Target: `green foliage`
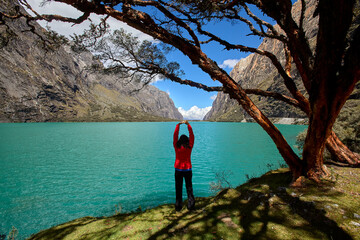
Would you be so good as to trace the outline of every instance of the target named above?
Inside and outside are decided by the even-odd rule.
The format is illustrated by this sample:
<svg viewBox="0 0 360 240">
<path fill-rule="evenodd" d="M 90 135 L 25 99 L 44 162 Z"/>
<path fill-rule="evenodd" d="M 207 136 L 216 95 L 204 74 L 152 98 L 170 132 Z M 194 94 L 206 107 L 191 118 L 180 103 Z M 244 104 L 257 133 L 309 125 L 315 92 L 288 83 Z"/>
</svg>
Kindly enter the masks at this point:
<svg viewBox="0 0 360 240">
<path fill-rule="evenodd" d="M 139 206 L 136 210 L 136 212 L 142 212 L 143 211 L 141 205 L 139 205 Z"/>
<path fill-rule="evenodd" d="M 288 165 L 283 161 L 278 161 L 277 165 L 273 163 L 267 163 L 266 166 L 269 172 L 270 171 L 275 170 L 279 168 L 288 168 Z M 251 182 L 258 177 L 254 174 L 250 175 L 249 174 L 245 174 L 245 176 L 247 180 L 247 182 Z"/>
<path fill-rule="evenodd" d="M 356 29 L 359 28 L 360 24 L 360 2 L 358 1 L 357 0 L 354 6 L 353 15 L 353 21 L 351 26 L 350 27 L 347 37 L 347 41 L 352 41 L 353 39 L 354 34 Z"/>
<path fill-rule="evenodd" d="M 115 204 L 115 215 L 120 214 L 121 214 L 122 210 L 122 206 L 119 202 L 119 204 Z"/>
<path fill-rule="evenodd" d="M 16 240 L 18 235 L 18 229 L 16 229 L 13 225 L 12 228 L 9 233 L 7 239 L 10 240 Z"/>
<path fill-rule="evenodd" d="M 203 0 L 205 1 L 191 0 L 178 0 L 174 2 L 176 2 L 180 3 L 182 7 L 186 6 L 190 9 L 192 9 L 192 13 L 196 13 L 200 14 L 200 13 L 204 16 L 208 16 L 216 12 L 220 9 L 220 6 L 217 4 L 221 1 L 211 1 Z"/>
<path fill-rule="evenodd" d="M 349 100 L 346 104 L 338 117 L 333 129 L 338 136 L 349 148 L 351 150 L 359 153 L 360 151 L 360 103 L 359 105 L 360 100 Z"/>
<path fill-rule="evenodd" d="M 268 171 L 269 171 L 273 170 L 274 166 L 275 165 L 271 163 L 267 163 L 266 165 L 268 169 Z"/>
<path fill-rule="evenodd" d="M 200 0 L 174 0 L 173 3 L 174 4 L 179 8 L 189 13 L 194 17 L 192 18 L 196 18 L 196 16 L 199 21 L 213 21 L 217 19 L 224 18 L 225 18 L 225 13 L 228 13 L 232 11 L 226 11 L 226 5 L 233 1 L 229 0 L 211 0 L 213 1 L 204 0 L 198 1 Z M 241 8 L 235 4 L 234 9 L 239 12 Z"/>
<path fill-rule="evenodd" d="M 279 166 L 279 168 L 287 168 L 288 166 L 284 161 L 282 162 L 278 162 Z"/>
<path fill-rule="evenodd" d="M 223 170 L 215 173 L 215 182 L 210 182 L 210 191 L 214 193 L 216 193 L 225 189 L 230 188 L 231 188 L 231 185 L 228 179 L 233 173 L 232 172 L 228 170 L 228 171 Z"/>
<path fill-rule="evenodd" d="M 71 36 L 73 44 L 71 47 L 74 52 L 76 52 L 80 53 L 86 51 L 91 47 L 95 45 L 98 41 L 108 33 L 108 28 L 109 26 L 103 18 L 101 22 L 101 23 L 97 25 L 92 23 L 91 22 L 90 27 L 87 31 L 86 29 L 83 34 L 79 35 L 75 34 Z"/>
<path fill-rule="evenodd" d="M 75 52 L 91 51 L 97 59 L 104 63 L 106 67 L 103 69 L 97 65 L 92 66 L 94 70 L 102 70 L 106 73 L 111 74 L 119 74 L 124 78 L 128 78 L 136 82 L 142 82 L 146 84 L 150 83 L 155 77 L 164 78 L 163 72 L 177 76 L 183 75 L 183 71 L 180 69 L 180 65 L 175 62 L 168 62 L 164 54 L 170 50 L 170 49 L 167 45 L 155 43 L 145 40 L 146 41 L 141 41 L 136 37 L 122 29 L 116 30 L 112 32 L 108 31 L 108 26 L 104 23 L 99 25 L 91 25 L 90 29 L 85 31 L 83 35 L 76 35 L 72 36 L 74 44 L 72 48 Z"/>
<path fill-rule="evenodd" d="M 307 129 L 305 129 L 305 130 L 299 133 L 296 138 L 296 148 L 298 148 L 301 153 L 303 150 L 304 145 L 306 136 L 307 134 Z"/>
<path fill-rule="evenodd" d="M 47 46 L 49 50 L 53 50 L 53 51 L 58 49 L 62 46 L 69 44 L 69 40 L 64 36 L 50 29 L 52 28 L 48 27 L 47 27 L 45 32 L 46 40 L 49 41 L 49 44 L 45 45 Z"/>
</svg>

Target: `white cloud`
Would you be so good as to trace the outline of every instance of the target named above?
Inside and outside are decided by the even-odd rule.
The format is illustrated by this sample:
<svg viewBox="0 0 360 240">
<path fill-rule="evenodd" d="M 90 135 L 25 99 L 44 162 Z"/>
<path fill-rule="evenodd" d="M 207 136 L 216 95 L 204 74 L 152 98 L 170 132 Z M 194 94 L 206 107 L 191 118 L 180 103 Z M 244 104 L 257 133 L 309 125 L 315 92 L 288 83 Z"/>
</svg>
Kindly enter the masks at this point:
<svg viewBox="0 0 360 240">
<path fill-rule="evenodd" d="M 217 94 L 214 95 L 210 97 L 211 100 L 215 100 L 217 96 Z"/>
<path fill-rule="evenodd" d="M 170 91 L 168 90 L 166 92 L 170 97 Z"/>
<path fill-rule="evenodd" d="M 239 59 L 228 59 L 224 61 L 222 62 L 224 63 L 220 64 L 221 69 L 222 68 L 234 68 L 234 66 L 241 60 Z"/>
<path fill-rule="evenodd" d="M 202 120 L 206 114 L 207 113 L 210 111 L 211 107 L 211 106 L 203 108 L 200 108 L 196 106 L 192 106 L 189 110 L 186 110 L 181 107 L 178 108 L 178 111 L 183 115 L 184 119 L 193 120 Z"/>
<path fill-rule="evenodd" d="M 27 1 L 32 7 L 32 8 L 40 14 L 56 14 L 61 15 L 66 17 L 77 18 L 83 14 L 73 7 L 69 5 L 62 3 L 51 1 L 40 8 L 40 3 L 44 0 L 29 0 Z M 82 23 L 74 25 L 73 23 L 69 23 L 58 21 L 53 21 L 49 23 L 45 21 L 40 21 L 38 22 L 42 27 L 49 26 L 53 30 L 64 36 L 68 37 L 74 33 L 81 34 L 84 30 L 88 28 L 91 21 L 87 20 Z M 139 38 L 139 40 L 145 40 L 154 41 L 153 38 L 113 18 L 108 18 L 107 22 L 110 26 L 111 30 L 122 28 L 131 33 L 135 36 Z M 94 24 L 100 23 L 100 19 L 104 17 L 104 16 L 94 14 L 90 14 L 90 18 Z"/>
<path fill-rule="evenodd" d="M 164 78 L 162 76 L 158 75 L 157 75 L 152 79 L 151 84 L 153 84 L 160 81 L 164 81 Z"/>
</svg>

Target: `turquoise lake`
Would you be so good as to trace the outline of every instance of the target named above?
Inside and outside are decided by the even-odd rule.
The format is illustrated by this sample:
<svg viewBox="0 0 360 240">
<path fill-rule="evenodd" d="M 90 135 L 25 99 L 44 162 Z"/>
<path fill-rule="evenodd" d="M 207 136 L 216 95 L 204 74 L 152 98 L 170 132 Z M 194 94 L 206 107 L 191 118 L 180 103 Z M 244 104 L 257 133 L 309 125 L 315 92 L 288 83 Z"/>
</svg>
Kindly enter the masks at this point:
<svg viewBox="0 0 360 240">
<path fill-rule="evenodd" d="M 135 211 L 140 205 L 142 210 L 166 203 L 175 203 L 174 150 L 172 144 L 173 133 L 176 123 L 8 123 L 0 123 L 0 235 L 7 235 L 13 226 L 18 229 L 20 240 L 43 229 L 84 216 L 107 216 L 115 214 L 115 205 L 121 204 L 122 212 Z M 230 174 L 228 179 L 233 187 L 245 182 L 248 176 L 258 176 L 284 163 L 274 144 L 264 130 L 256 123 L 226 123 L 192 122 L 195 138 L 195 142 L 192 155 L 193 173 L 193 185 L 195 197 L 208 196 L 213 194 L 210 190 L 210 183 L 216 181 L 215 173 L 224 171 Z M 308 126 L 298 125 L 277 125 L 291 146 L 295 147 L 296 136 Z M 187 128 L 181 124 L 180 134 L 187 133 Z M 184 188 L 184 200 L 187 193 Z"/>
</svg>

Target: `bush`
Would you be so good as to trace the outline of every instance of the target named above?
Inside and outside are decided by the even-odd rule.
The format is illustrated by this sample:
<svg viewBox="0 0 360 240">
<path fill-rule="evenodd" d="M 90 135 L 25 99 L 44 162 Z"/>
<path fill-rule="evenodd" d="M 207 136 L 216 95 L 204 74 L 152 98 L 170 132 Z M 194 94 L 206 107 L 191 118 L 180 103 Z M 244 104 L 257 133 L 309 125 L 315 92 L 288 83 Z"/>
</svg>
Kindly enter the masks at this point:
<svg viewBox="0 0 360 240">
<path fill-rule="evenodd" d="M 231 188 L 231 185 L 229 181 L 228 180 L 229 176 L 233 174 L 230 170 L 226 171 L 227 170 L 223 170 L 215 173 L 215 177 L 216 181 L 214 182 L 210 182 L 210 191 L 214 193 L 216 193 L 222 190 L 229 188 Z"/>
</svg>

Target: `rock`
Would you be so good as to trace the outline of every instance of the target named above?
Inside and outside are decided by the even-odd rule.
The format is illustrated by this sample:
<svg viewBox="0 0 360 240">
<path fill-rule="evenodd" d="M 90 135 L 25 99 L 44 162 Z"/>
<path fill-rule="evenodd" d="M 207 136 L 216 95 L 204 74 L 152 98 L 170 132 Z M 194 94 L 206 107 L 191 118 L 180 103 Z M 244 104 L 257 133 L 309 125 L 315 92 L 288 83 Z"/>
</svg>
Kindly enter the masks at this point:
<svg viewBox="0 0 360 240">
<path fill-rule="evenodd" d="M 360 223 L 353 221 L 352 221 L 349 223 L 358 227 L 360 227 Z"/>
<path fill-rule="evenodd" d="M 360 215 L 356 213 L 354 213 L 354 217 L 358 219 L 360 219 Z"/>
</svg>

